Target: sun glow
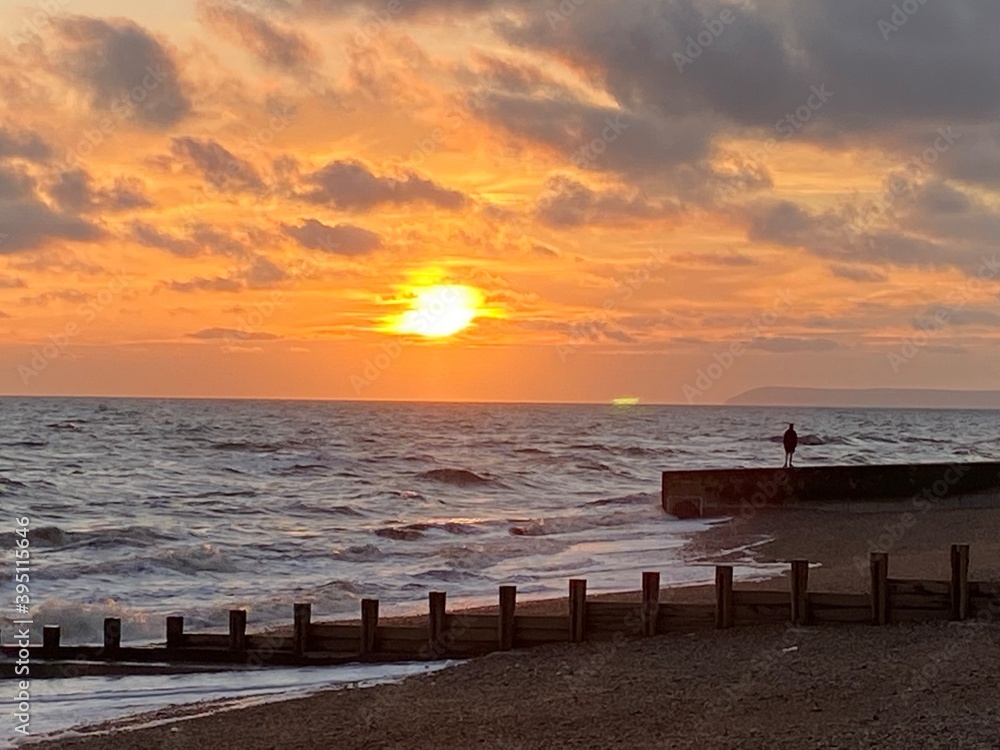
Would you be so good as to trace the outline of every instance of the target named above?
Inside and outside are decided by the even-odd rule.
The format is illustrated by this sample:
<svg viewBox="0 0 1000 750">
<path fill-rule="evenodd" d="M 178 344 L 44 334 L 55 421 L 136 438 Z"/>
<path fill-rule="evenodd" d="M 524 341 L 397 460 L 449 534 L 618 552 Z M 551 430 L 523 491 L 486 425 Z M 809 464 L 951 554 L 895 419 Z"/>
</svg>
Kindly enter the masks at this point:
<svg viewBox="0 0 1000 750">
<path fill-rule="evenodd" d="M 430 338 L 439 338 L 453 335 L 469 327 L 481 313 L 484 300 L 483 294 L 477 289 L 462 285 L 434 285 L 422 288 L 411 289 L 410 309 L 397 317 L 390 323 L 390 329 L 397 333 L 418 335 Z"/>
</svg>

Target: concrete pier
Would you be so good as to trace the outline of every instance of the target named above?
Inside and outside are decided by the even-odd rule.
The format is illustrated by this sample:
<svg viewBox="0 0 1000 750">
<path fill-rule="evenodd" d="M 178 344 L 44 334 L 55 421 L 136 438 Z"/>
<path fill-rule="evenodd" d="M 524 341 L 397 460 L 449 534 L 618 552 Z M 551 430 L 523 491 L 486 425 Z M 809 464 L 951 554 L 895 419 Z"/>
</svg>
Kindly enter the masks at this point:
<svg viewBox="0 0 1000 750">
<path fill-rule="evenodd" d="M 664 471 L 662 475 L 662 503 L 665 511 L 680 518 L 733 514 L 769 507 L 830 503 L 873 503 L 911 498 L 917 510 L 938 504 L 955 505 L 959 497 L 975 496 L 987 504 L 1000 505 L 1000 462 L 957 463 L 817 466 L 785 468 Z"/>
</svg>

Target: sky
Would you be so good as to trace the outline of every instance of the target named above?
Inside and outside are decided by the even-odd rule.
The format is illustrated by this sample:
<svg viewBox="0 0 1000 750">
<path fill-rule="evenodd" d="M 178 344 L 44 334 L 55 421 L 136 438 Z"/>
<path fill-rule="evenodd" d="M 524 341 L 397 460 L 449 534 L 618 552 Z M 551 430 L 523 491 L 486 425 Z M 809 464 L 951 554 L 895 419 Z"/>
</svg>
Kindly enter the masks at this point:
<svg viewBox="0 0 1000 750">
<path fill-rule="evenodd" d="M 759 386 L 991 389 L 1000 384 L 1000 5 L 994 0 L 732 0 L 191 0 L 159 4 L 104 0 L 0 1 L 0 394 L 602 402 L 626 396 L 657 403 L 712 404 Z"/>
</svg>

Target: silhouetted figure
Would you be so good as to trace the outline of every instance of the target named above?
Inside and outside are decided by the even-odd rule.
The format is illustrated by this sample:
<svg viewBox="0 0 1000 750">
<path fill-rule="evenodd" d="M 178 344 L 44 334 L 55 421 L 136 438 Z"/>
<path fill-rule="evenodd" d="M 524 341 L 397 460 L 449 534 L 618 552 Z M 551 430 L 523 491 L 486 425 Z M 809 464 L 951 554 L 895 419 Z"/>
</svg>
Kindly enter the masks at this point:
<svg viewBox="0 0 1000 750">
<path fill-rule="evenodd" d="M 792 467 L 792 458 L 798 443 L 798 437 L 793 424 L 790 423 L 788 428 L 784 434 L 783 439 L 783 443 L 785 451 L 785 462 L 784 467 L 788 468 Z"/>
</svg>

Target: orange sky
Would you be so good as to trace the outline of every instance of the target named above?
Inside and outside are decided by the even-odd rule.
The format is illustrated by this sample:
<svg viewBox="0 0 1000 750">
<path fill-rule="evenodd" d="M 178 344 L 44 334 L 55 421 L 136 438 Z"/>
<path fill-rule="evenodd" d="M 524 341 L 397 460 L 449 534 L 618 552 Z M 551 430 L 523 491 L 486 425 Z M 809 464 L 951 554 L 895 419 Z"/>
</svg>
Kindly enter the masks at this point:
<svg viewBox="0 0 1000 750">
<path fill-rule="evenodd" d="M 1000 24 L 972 1 L 921 10 L 893 32 L 880 24 L 893 4 L 807 0 L 787 11 L 786 2 L 508 2 L 332 0 L 200 0 L 135 11 L 130 3 L 102 0 L 4 5 L 0 15 L 0 389 L 2 393 L 464 400 L 605 401 L 625 395 L 665 403 L 716 403 L 751 387 L 773 385 L 993 388 L 997 385 L 998 268 L 992 262 L 1000 220 L 1000 72 L 989 62 Z M 432 285 L 467 289 L 476 318 L 455 335 L 430 338 L 400 331 L 399 317 Z"/>
</svg>

